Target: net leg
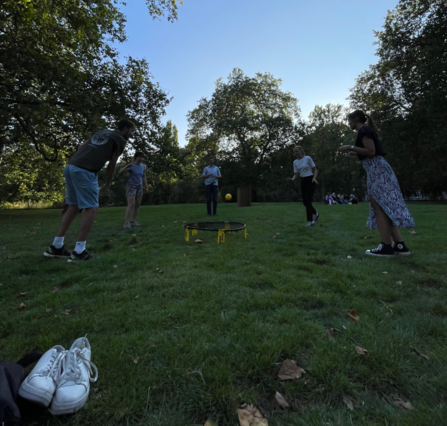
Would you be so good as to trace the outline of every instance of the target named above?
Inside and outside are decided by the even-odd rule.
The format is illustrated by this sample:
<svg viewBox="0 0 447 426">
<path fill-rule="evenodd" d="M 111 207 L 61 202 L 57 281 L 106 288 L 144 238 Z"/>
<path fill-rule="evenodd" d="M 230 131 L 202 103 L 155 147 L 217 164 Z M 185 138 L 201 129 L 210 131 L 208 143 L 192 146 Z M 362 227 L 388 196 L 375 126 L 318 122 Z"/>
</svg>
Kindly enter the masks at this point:
<svg viewBox="0 0 447 426">
<path fill-rule="evenodd" d="M 218 232 L 218 236 L 217 243 L 224 243 L 225 241 L 225 232 L 223 230 L 219 230 Z"/>
<path fill-rule="evenodd" d="M 189 230 L 187 227 L 185 230 L 185 241 L 188 242 L 189 242 Z"/>
<path fill-rule="evenodd" d="M 247 238 L 247 228 L 244 228 L 244 238 Z"/>
</svg>

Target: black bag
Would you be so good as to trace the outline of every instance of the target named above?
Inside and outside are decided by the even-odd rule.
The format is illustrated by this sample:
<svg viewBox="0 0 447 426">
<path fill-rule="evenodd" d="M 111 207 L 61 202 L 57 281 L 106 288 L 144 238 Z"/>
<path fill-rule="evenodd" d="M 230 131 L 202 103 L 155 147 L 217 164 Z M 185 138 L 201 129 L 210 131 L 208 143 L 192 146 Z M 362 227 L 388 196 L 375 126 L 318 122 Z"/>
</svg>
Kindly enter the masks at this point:
<svg viewBox="0 0 447 426">
<path fill-rule="evenodd" d="M 17 403 L 18 392 L 21 385 L 26 376 L 24 368 L 40 359 L 42 352 L 33 352 L 16 363 L 5 361 L 0 361 L 0 424 L 6 426 L 13 426 L 20 425 L 20 412 Z"/>
</svg>

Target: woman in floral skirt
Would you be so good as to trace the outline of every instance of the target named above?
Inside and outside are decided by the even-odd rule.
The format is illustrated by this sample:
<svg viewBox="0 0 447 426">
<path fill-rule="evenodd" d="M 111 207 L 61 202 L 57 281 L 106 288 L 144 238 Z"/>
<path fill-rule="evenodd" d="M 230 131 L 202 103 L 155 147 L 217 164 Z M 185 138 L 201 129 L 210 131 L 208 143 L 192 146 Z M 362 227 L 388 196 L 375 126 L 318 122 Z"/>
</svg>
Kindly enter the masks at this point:
<svg viewBox="0 0 447 426">
<path fill-rule="evenodd" d="M 404 255 L 410 255 L 410 251 L 402 239 L 400 228 L 411 228 L 415 226 L 415 222 L 406 206 L 394 171 L 384 157 L 386 154 L 383 149 L 378 134 L 378 130 L 372 118 L 359 109 L 348 115 L 348 120 L 350 128 L 357 131 L 356 145 L 345 145 L 340 147 L 338 151 L 349 151 L 348 158 L 357 158 L 362 162 L 367 174 L 367 189 L 371 205 L 367 226 L 371 229 L 378 229 L 380 234 L 381 242 L 377 248 L 365 251 L 367 255 L 382 257 L 390 257 L 395 254 Z"/>
</svg>

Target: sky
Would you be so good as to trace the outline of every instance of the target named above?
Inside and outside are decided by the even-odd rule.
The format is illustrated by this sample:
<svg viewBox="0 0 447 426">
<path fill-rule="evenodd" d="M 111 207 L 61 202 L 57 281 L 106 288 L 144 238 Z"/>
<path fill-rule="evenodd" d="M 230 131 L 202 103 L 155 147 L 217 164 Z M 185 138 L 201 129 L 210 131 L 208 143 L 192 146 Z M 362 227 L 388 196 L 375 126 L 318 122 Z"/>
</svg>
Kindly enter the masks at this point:
<svg viewBox="0 0 447 426">
<path fill-rule="evenodd" d="M 163 121 L 170 119 L 178 128 L 180 146 L 186 145 L 187 113 L 196 107 L 199 100 L 203 97 L 209 98 L 214 91 L 216 79 L 226 79 L 234 68 L 241 68 L 246 75 L 253 76 L 258 72 L 267 72 L 282 80 L 282 90 L 291 92 L 298 100 L 303 118 L 307 118 L 314 106 L 339 103 L 348 105 L 349 89 L 354 86 L 356 77 L 377 61 L 374 32 L 381 30 L 388 10 L 394 9 L 399 0 L 187 0 L 179 7 L 178 20 L 171 24 L 165 18 L 158 22 L 150 17 L 144 0 L 127 0 L 127 5 L 121 8 L 127 18 L 126 31 L 129 40 L 117 47 L 122 57 L 144 58 L 148 61 L 153 78 L 172 99 Z"/>
</svg>

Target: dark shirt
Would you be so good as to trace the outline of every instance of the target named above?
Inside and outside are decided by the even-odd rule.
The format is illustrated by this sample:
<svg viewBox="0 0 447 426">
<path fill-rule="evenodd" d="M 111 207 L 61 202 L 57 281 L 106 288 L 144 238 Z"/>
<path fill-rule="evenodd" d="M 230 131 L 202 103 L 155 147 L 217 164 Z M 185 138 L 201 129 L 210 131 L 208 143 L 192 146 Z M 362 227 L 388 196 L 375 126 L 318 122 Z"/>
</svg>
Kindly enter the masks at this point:
<svg viewBox="0 0 447 426">
<path fill-rule="evenodd" d="M 385 156 L 386 154 L 382 148 L 381 143 L 377 134 L 374 130 L 369 127 L 365 125 L 359 129 L 356 140 L 355 146 L 365 148 L 362 141 L 365 136 L 370 139 L 373 140 L 375 148 L 375 156 Z M 358 154 L 358 158 L 362 161 L 369 157 Z"/>
<path fill-rule="evenodd" d="M 81 147 L 77 153 L 73 156 L 69 162 L 70 164 L 80 168 L 88 170 L 95 173 L 99 172 L 104 166 L 106 162 L 110 161 L 113 155 L 116 154 L 121 155 L 123 152 L 127 141 L 116 131 L 106 130 L 101 130 L 93 135 L 85 145 Z"/>
</svg>

